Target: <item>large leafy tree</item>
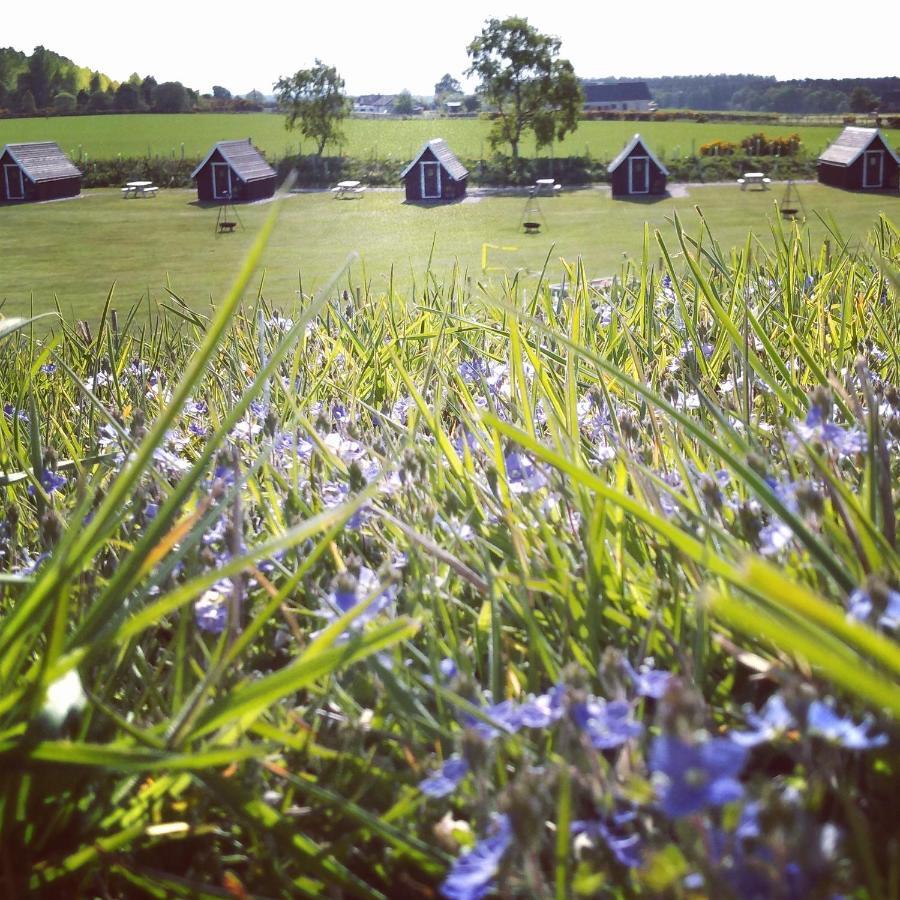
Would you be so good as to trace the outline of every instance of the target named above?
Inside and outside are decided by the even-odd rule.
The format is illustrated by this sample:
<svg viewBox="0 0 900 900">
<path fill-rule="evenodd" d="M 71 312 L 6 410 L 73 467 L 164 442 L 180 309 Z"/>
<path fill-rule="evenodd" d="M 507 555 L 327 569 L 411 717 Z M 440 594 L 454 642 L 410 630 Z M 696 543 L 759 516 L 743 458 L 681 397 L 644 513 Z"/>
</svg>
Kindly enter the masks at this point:
<svg viewBox="0 0 900 900">
<path fill-rule="evenodd" d="M 317 156 L 321 157 L 326 144 L 338 142 L 343 136 L 340 125 L 348 111 L 347 97 L 344 93 L 344 80 L 339 76 L 335 67 L 329 66 L 316 59 L 313 68 L 298 71 L 294 75 L 280 78 L 274 87 L 279 106 L 286 114 L 286 129 L 291 130 L 298 126 L 303 136 L 315 141 L 317 146 Z"/>
<path fill-rule="evenodd" d="M 446 73 L 434 86 L 435 98 L 450 94 L 458 94 L 462 93 L 462 88 L 459 81 L 453 77 L 450 73 Z"/>
<path fill-rule="evenodd" d="M 568 60 L 559 58 L 560 42 L 557 38 L 542 34 L 521 17 L 510 17 L 503 20 L 489 19 L 482 31 L 467 48 L 471 63 L 465 75 L 481 78 L 479 93 L 498 112 L 489 138 L 493 146 L 508 143 L 511 147 L 513 159 L 518 159 L 519 145 L 524 132 L 533 131 L 538 147 L 548 146 L 555 138 L 559 140 L 576 128 L 583 101 L 581 90 L 572 65 Z"/>
</svg>

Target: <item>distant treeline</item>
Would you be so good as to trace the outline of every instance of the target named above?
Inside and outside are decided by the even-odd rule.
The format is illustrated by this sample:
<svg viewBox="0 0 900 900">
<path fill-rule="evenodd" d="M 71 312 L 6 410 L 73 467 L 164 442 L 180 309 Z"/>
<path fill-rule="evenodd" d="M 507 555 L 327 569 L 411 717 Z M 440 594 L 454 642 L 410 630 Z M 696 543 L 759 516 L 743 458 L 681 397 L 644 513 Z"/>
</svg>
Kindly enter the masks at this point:
<svg viewBox="0 0 900 900">
<path fill-rule="evenodd" d="M 660 108 L 687 108 L 697 110 L 731 110 L 803 114 L 882 113 L 900 112 L 900 77 L 841 79 L 808 79 L 779 81 L 773 77 L 743 74 L 735 75 L 672 76 L 645 79 L 654 100 Z M 609 81 L 633 81 L 633 78 L 610 78 Z"/>
<path fill-rule="evenodd" d="M 103 73 L 77 65 L 69 59 L 39 45 L 31 55 L 9 48 L 0 48 L 0 113 L 17 115 L 97 113 L 118 112 L 124 113 L 145 112 L 174 113 L 197 111 L 258 111 L 263 108 L 264 96 L 258 92 L 252 92 L 245 97 L 235 97 L 224 87 L 215 85 L 212 94 L 202 95 L 177 81 L 159 83 L 152 75 L 142 76 L 134 72 L 126 81 L 116 82 Z"/>
</svg>

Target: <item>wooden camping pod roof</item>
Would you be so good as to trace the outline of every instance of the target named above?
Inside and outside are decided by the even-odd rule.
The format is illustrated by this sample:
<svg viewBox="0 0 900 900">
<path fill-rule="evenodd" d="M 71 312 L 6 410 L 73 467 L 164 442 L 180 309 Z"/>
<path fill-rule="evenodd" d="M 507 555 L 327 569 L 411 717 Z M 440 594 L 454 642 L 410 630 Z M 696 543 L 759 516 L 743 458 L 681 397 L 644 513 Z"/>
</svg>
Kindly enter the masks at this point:
<svg viewBox="0 0 900 900">
<path fill-rule="evenodd" d="M 266 161 L 257 148 L 248 140 L 221 141 L 216 143 L 204 159 L 192 173 L 191 177 L 195 178 L 217 150 L 238 177 L 245 183 L 265 179 L 275 176 L 276 172 Z"/>
<path fill-rule="evenodd" d="M 468 176 L 468 171 L 450 149 L 445 140 L 440 138 L 435 138 L 426 142 L 410 163 L 403 171 L 399 177 L 404 178 L 421 158 L 425 151 L 430 149 L 436 158 L 444 167 L 452 179 L 459 181 Z"/>
<path fill-rule="evenodd" d="M 833 143 L 823 152 L 817 161 L 843 166 L 850 166 L 869 148 L 876 137 L 880 137 L 884 145 L 896 161 L 900 164 L 900 159 L 878 128 L 867 128 L 855 126 L 847 126 Z"/>
<path fill-rule="evenodd" d="M 24 173 L 33 183 L 44 182 L 79 177 L 83 173 L 74 166 L 56 142 L 42 142 L 7 144 L 3 149 L 1 156 L 8 152 Z"/>
<path fill-rule="evenodd" d="M 658 167 L 664 175 L 668 176 L 669 172 L 642 140 L 640 134 L 635 134 L 625 148 L 609 163 L 607 171 L 611 173 L 620 166 L 636 146 L 640 143 L 648 156 Z"/>
</svg>

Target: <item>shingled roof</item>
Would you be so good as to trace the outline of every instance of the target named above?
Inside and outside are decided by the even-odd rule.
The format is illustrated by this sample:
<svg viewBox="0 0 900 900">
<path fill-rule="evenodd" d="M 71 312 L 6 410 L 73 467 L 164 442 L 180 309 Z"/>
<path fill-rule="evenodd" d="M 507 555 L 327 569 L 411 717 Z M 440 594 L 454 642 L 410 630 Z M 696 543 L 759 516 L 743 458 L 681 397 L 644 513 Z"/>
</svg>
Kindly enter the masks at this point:
<svg viewBox="0 0 900 900">
<path fill-rule="evenodd" d="M 607 171 L 611 173 L 621 165 L 639 142 L 648 156 L 659 168 L 664 175 L 668 176 L 669 172 L 643 141 L 640 134 L 635 134 L 628 144 L 624 148 L 609 164 Z"/>
<path fill-rule="evenodd" d="M 192 173 L 191 177 L 195 178 L 217 150 L 225 161 L 229 164 L 233 172 L 245 183 L 265 179 L 275 176 L 276 172 L 266 161 L 259 151 L 247 140 L 218 141 L 204 159 Z"/>
<path fill-rule="evenodd" d="M 80 170 L 75 167 L 55 142 L 36 142 L 32 143 L 7 144 L 0 153 L 2 157 L 7 151 L 27 177 L 34 183 L 51 181 L 82 176 Z"/>
<path fill-rule="evenodd" d="M 636 101 L 650 101 L 651 97 L 647 84 L 643 81 L 635 82 L 604 83 L 587 81 L 582 81 L 582 87 L 586 103 Z"/>
<path fill-rule="evenodd" d="M 411 162 L 401 174 L 401 178 L 405 177 L 420 159 L 426 150 L 430 149 L 436 158 L 444 167 L 453 180 L 459 181 L 468 176 L 469 172 L 450 149 L 443 138 L 435 138 L 426 142 Z"/>
<path fill-rule="evenodd" d="M 851 166 L 871 144 L 876 137 L 880 137 L 883 144 L 900 165 L 900 159 L 890 146 L 880 129 L 848 126 L 842 132 L 834 142 L 823 152 L 817 161 L 843 166 Z"/>
</svg>

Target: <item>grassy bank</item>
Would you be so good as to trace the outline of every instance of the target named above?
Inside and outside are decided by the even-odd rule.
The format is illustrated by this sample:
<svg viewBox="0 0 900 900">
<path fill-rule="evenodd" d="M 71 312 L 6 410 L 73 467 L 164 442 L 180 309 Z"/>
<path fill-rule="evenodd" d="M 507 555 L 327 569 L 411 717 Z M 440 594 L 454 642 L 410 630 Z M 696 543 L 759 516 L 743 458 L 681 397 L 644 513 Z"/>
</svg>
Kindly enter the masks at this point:
<svg viewBox="0 0 900 900">
<path fill-rule="evenodd" d="M 37 336 L 26 322 L 0 321 L 0 887 L 7 896 L 125 896 L 474 897 L 616 897 L 889 896 L 900 875 L 895 831 L 900 711 L 900 567 L 896 524 L 900 455 L 900 306 L 897 301 L 900 233 L 884 219 L 851 250 L 799 230 L 739 241 L 673 218 L 666 240 L 648 230 L 643 263 L 603 291 L 587 290 L 584 269 L 569 300 L 441 274 L 333 303 L 340 280 L 285 318 L 263 301 L 240 302 L 259 274 L 270 220 L 241 267 L 249 231 L 229 246 L 228 266 L 194 251 L 194 269 L 239 274 L 208 320 L 168 314 L 136 324 L 106 316 L 88 332 L 61 324 Z M 286 200 L 283 215 L 301 210 L 312 235 L 318 210 L 377 222 L 379 200 L 352 205 L 316 197 Z M 124 203 L 122 215 L 160 215 L 161 200 Z M 189 245 L 188 225 L 170 218 L 169 229 Z M 463 216 L 465 206 L 407 213 Z"/>
</svg>

